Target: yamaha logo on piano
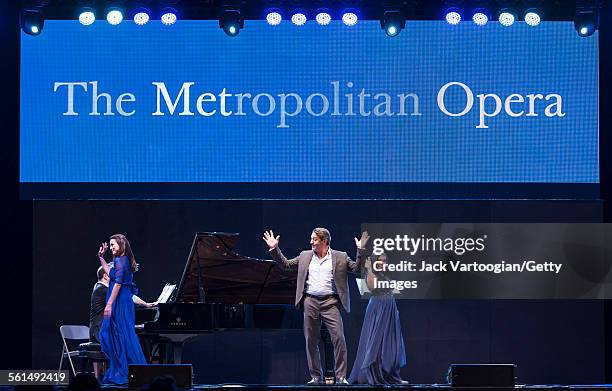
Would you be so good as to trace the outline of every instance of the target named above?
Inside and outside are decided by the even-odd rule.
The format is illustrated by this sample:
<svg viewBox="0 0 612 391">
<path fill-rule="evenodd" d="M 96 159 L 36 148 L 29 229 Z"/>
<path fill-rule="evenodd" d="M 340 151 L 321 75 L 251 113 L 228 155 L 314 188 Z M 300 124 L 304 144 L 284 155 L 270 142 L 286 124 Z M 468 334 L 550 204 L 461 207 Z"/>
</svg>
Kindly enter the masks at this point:
<svg viewBox="0 0 612 391">
<path fill-rule="evenodd" d="M 182 318 L 180 317 L 176 317 L 175 320 L 171 321 L 170 324 L 171 326 L 175 326 L 179 327 L 183 326 L 187 326 L 187 322 L 182 321 Z"/>
</svg>

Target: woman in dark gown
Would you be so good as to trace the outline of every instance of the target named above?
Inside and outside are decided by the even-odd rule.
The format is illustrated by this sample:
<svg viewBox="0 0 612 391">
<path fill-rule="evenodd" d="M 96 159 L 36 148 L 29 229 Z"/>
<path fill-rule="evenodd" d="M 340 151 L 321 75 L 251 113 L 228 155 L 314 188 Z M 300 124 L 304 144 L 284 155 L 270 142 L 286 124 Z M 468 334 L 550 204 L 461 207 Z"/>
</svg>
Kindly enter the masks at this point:
<svg viewBox="0 0 612 391">
<path fill-rule="evenodd" d="M 103 256 L 109 246 L 105 243 L 101 245 L 98 254 L 102 266 L 108 274 L 110 279 L 106 306 L 104 310 L 104 318 L 99 335 L 99 339 L 102 350 L 109 360 L 109 367 L 104 376 L 103 383 L 124 384 L 128 382 L 128 364 L 147 364 L 134 328 L 135 320 L 135 312 L 132 296 L 137 294 L 138 290 L 133 280 L 133 273 L 138 267 L 127 238 L 121 234 L 117 234 L 110 237 L 110 246 L 114 259 L 112 265 L 107 264 Z"/>
<path fill-rule="evenodd" d="M 376 289 L 376 280 L 387 279 L 384 273 L 374 271 L 372 265 L 376 262 L 386 262 L 386 254 L 374 255 L 364 264 L 366 284 L 372 293 L 367 306 L 354 365 L 348 380 L 353 384 L 393 384 L 404 383 L 400 376 L 400 368 L 406 365 L 405 348 L 401 328 L 399 313 L 393 295 L 393 289 Z"/>
</svg>

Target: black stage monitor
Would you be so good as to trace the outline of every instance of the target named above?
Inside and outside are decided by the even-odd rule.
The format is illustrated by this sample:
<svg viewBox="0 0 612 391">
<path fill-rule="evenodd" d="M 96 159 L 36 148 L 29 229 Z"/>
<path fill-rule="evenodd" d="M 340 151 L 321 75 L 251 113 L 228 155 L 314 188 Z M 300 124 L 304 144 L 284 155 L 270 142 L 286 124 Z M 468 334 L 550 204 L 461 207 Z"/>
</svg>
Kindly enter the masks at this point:
<svg viewBox="0 0 612 391">
<path fill-rule="evenodd" d="M 451 364 L 448 373 L 448 381 L 454 387 L 474 387 L 485 386 L 489 387 L 493 386 L 500 387 L 513 387 L 515 384 L 514 370 L 515 364 Z"/>
</svg>

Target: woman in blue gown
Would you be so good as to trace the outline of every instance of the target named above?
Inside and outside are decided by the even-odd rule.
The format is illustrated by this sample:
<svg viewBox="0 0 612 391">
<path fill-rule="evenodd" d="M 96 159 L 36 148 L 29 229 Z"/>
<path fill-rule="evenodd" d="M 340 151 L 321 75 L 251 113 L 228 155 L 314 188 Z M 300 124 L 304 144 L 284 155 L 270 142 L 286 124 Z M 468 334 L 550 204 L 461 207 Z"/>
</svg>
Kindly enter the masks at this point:
<svg viewBox="0 0 612 391">
<path fill-rule="evenodd" d="M 135 322 L 135 312 L 132 296 L 137 294 L 138 290 L 133 280 L 133 273 L 138 267 L 127 238 L 121 234 L 112 235 L 109 241 L 114 260 L 110 265 L 105 262 L 104 255 L 109 247 L 105 242 L 100 247 L 98 254 L 102 266 L 108 274 L 110 279 L 106 306 L 104 310 L 104 318 L 99 335 L 99 339 L 102 349 L 109 361 L 109 366 L 103 378 L 103 383 L 124 384 L 128 382 L 128 364 L 147 364 L 134 328 Z"/>
<path fill-rule="evenodd" d="M 372 293 L 367 306 L 355 361 L 348 381 L 353 384 L 394 384 L 405 383 L 400 376 L 400 368 L 406 365 L 405 348 L 401 328 L 399 313 L 393 295 L 393 289 L 381 289 L 376 287 L 376 280 L 388 279 L 383 273 L 374 271 L 372 265 L 377 262 L 385 263 L 387 258 L 384 253 L 380 255 L 373 255 L 366 262 L 364 267 L 366 283 Z"/>
</svg>

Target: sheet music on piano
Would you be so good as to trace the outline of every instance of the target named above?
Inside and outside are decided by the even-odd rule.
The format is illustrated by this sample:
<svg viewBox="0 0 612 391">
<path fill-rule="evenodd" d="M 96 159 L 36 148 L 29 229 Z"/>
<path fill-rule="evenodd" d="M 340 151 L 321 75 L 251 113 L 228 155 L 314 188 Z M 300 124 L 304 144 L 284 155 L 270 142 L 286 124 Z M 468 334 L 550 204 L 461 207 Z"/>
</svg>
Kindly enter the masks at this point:
<svg viewBox="0 0 612 391">
<path fill-rule="evenodd" d="M 154 322 L 159 316 L 159 312 L 158 308 L 160 303 L 167 303 L 171 297 L 177 286 L 176 284 L 166 283 L 163 288 L 158 298 L 155 302 L 156 306 L 152 308 L 143 308 L 141 307 L 136 309 L 135 318 L 135 328 L 138 330 L 144 328 L 144 323 L 152 321 Z"/>
<path fill-rule="evenodd" d="M 156 299 L 156 303 L 167 303 L 172 294 L 176 288 L 176 284 L 174 284 L 166 283 L 161 292 L 157 300 Z"/>
</svg>

